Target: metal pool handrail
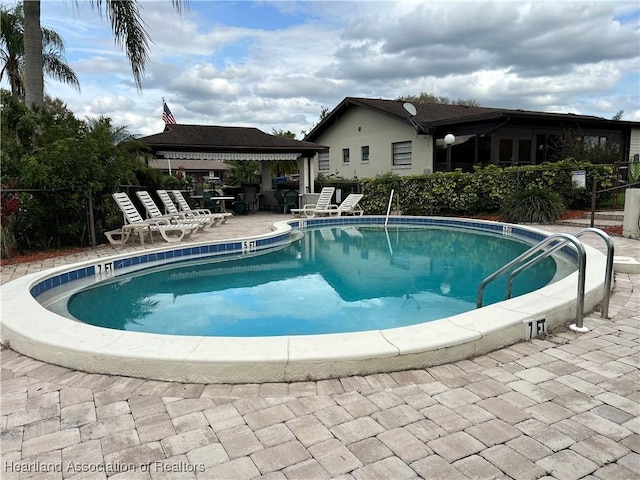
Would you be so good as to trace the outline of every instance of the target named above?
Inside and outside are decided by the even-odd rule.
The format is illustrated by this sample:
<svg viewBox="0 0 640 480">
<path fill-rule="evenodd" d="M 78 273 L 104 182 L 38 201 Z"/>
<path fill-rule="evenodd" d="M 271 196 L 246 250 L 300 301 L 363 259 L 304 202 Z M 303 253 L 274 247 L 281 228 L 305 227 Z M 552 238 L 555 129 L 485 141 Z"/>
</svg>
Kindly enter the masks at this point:
<svg viewBox="0 0 640 480">
<path fill-rule="evenodd" d="M 544 251 L 543 253 L 517 268 L 508 276 L 507 282 L 505 298 L 509 300 L 512 296 L 512 286 L 514 277 L 516 276 L 524 270 L 536 264 L 540 261 L 546 258 L 559 249 L 566 245 L 566 241 L 562 241 L 553 246 L 549 249 Z"/>
<path fill-rule="evenodd" d="M 384 226 L 386 227 L 388 223 L 390 213 L 395 190 L 393 189 L 392 188 L 391 193 L 389 199 L 387 211 Z"/>
<path fill-rule="evenodd" d="M 580 230 L 574 234 L 575 238 L 587 233 L 594 233 L 600 236 L 605 242 L 607 249 L 607 256 L 605 270 L 605 279 L 602 303 L 601 318 L 608 318 L 609 303 L 611 291 L 611 285 L 613 274 L 614 252 L 614 244 L 609 235 L 605 232 L 599 229 L 591 227 L 587 227 Z"/>
<path fill-rule="evenodd" d="M 603 231 L 599 229 L 591 227 L 587 227 L 580 230 L 573 235 L 577 238 L 587 233 L 594 233 L 598 235 L 605 241 L 607 249 L 607 259 L 605 269 L 605 281 L 603 289 L 603 295 L 601 313 L 601 318 L 608 318 L 608 312 L 613 269 L 614 251 L 614 246 L 610 236 Z M 515 276 L 525 269 L 537 263 L 551 254 L 563 246 L 567 242 L 561 242 L 537 257 L 534 258 L 525 264 L 520 266 L 511 273 L 507 281 L 506 299 L 511 298 L 512 292 L 512 283 Z"/>
<path fill-rule="evenodd" d="M 576 320 L 576 324 L 569 327 L 573 330 L 580 331 L 586 331 L 583 326 L 585 281 L 586 253 L 583 246 L 575 236 L 563 233 L 556 233 L 546 238 L 487 277 L 480 283 L 477 293 L 477 308 L 482 308 L 484 290 L 487 284 L 494 280 L 505 273 L 510 269 L 534 255 L 546 245 L 559 239 L 562 239 L 561 246 L 569 242 L 573 244 L 578 253 L 578 269 L 579 273 L 577 291 Z"/>
</svg>

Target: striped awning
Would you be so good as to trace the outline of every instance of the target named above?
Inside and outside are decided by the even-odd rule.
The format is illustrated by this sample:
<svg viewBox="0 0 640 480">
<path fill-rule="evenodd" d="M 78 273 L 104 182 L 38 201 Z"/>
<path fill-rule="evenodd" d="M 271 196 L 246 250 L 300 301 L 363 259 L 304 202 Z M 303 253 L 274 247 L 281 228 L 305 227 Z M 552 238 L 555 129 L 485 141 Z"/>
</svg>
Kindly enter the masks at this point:
<svg viewBox="0 0 640 480">
<path fill-rule="evenodd" d="M 164 170 L 174 170 L 182 166 L 187 171 L 213 171 L 220 172 L 230 170 L 231 166 L 223 162 L 212 160 L 188 159 L 172 159 L 163 158 L 161 159 L 152 159 L 148 160 L 148 165 L 153 168 Z"/>
<path fill-rule="evenodd" d="M 191 152 L 169 151 L 159 151 L 156 153 L 167 159 L 207 160 L 224 161 L 232 160 L 235 161 L 270 161 L 297 160 L 301 155 L 301 153 L 272 153 L 216 152 Z"/>
</svg>

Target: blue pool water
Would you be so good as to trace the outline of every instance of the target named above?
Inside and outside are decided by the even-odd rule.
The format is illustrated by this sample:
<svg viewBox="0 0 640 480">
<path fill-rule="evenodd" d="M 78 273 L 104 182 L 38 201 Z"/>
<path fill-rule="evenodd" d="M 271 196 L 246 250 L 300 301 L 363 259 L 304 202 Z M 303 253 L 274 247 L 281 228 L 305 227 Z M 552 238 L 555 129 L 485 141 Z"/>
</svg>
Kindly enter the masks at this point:
<svg viewBox="0 0 640 480">
<path fill-rule="evenodd" d="M 147 270 L 99 283 L 73 295 L 66 304 L 69 314 L 85 323 L 115 329 L 177 335 L 212 336 L 270 336 L 333 333 L 384 329 L 421 323 L 450 316 L 474 309 L 478 284 L 484 279 L 531 246 L 515 239 L 477 231 L 451 228 L 413 227 L 338 226 L 307 230 L 303 238 L 284 247 L 266 253 L 223 260 L 212 260 Z M 514 284 L 514 296 L 533 291 L 549 283 L 556 273 L 556 262 L 549 258 L 516 277 Z M 485 305 L 504 300 L 505 284 L 503 280 L 491 283 L 485 291 Z"/>
</svg>

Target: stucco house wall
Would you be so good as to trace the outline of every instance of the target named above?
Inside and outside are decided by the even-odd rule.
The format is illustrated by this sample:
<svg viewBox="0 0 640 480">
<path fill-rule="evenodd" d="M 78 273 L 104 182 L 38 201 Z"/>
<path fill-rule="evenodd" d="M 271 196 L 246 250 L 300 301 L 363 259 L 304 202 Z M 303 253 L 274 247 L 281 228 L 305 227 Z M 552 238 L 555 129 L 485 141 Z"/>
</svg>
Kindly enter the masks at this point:
<svg viewBox="0 0 640 480">
<path fill-rule="evenodd" d="M 370 178 L 389 172 L 401 175 L 421 174 L 459 169 L 471 172 L 475 167 L 495 164 L 504 166 L 542 163 L 555 160 L 557 155 L 557 143 L 566 134 L 572 132 L 585 137 L 584 141 L 592 145 L 602 145 L 608 141 L 621 146 L 619 162 L 625 163 L 640 151 L 640 122 L 613 120 L 592 116 L 569 113 L 540 112 L 457 105 L 419 103 L 408 109 L 402 100 L 398 100 L 346 97 L 306 136 L 305 141 L 316 142 L 329 147 L 328 169 L 326 165 L 326 153 L 319 152 L 310 164 L 318 167 L 317 173 L 327 176 Z M 393 143 L 411 141 L 411 163 L 394 164 Z M 366 145 L 369 150 L 369 161 L 362 161 L 362 149 Z M 454 141 L 449 148 L 444 141 L 448 133 L 454 135 Z M 349 162 L 343 160 L 343 149 L 349 149 Z"/>
<path fill-rule="evenodd" d="M 433 171 L 433 141 L 430 135 L 418 135 L 412 126 L 398 122 L 398 120 L 365 108 L 353 107 L 340 116 L 333 125 L 316 139 L 317 144 L 329 145 L 329 170 L 316 170 L 318 174 L 339 176 L 345 178 L 357 177 L 368 178 L 388 172 L 404 175 L 429 173 Z M 412 151 L 410 166 L 393 166 L 393 142 L 411 141 Z M 362 146 L 369 146 L 369 161 L 362 161 Z M 350 159 L 348 163 L 343 162 L 343 149 L 350 149 Z M 316 164 L 319 157 L 315 156 Z"/>
</svg>

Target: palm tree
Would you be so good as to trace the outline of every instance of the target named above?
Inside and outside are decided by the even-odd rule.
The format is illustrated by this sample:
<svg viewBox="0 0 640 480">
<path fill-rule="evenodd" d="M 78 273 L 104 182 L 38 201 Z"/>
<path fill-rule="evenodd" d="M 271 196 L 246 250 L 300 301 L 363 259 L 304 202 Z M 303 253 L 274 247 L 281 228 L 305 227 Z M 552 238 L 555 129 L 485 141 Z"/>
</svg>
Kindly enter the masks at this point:
<svg viewBox="0 0 640 480">
<path fill-rule="evenodd" d="M 272 162 L 272 174 L 277 177 L 287 174 L 295 174 L 299 172 L 300 168 L 300 164 L 298 160 L 279 160 Z M 288 130 L 286 131 L 279 129 L 273 128 L 271 135 L 287 138 L 295 140 L 296 134 Z"/>
<path fill-rule="evenodd" d="M 24 59 L 25 63 L 24 70 L 25 103 L 29 109 L 32 106 L 42 108 L 44 101 L 44 86 L 43 71 L 44 65 L 42 43 L 42 33 L 40 23 L 40 0 L 35 1 L 26 1 L 23 8 L 25 17 L 24 24 Z"/>
<path fill-rule="evenodd" d="M 124 49 L 132 68 L 133 75 L 137 88 L 141 91 L 141 78 L 144 73 L 149 56 L 149 45 L 150 37 L 140 13 L 139 2 L 135 0 L 92 0 L 92 4 L 102 13 L 102 8 L 111 25 L 117 44 Z M 42 80 L 43 74 L 42 34 L 40 26 L 40 0 L 31 0 L 24 2 L 25 24 L 24 40 L 25 52 L 25 97 L 27 106 L 42 106 L 44 93 Z M 188 4 L 188 0 L 171 0 L 174 7 L 180 14 L 183 6 Z"/>
<path fill-rule="evenodd" d="M 24 49 L 22 24 L 18 19 L 18 12 L 19 6 L 18 5 L 12 13 L 4 8 L 0 11 L 0 39 L 3 48 L 0 52 L 3 64 L 2 70 L 0 72 L 0 81 L 6 73 L 10 85 L 12 96 L 16 99 L 23 95 L 23 84 L 20 72 L 21 68 L 20 61 L 23 57 Z"/>
<path fill-rule="evenodd" d="M 0 80 L 6 74 L 10 84 L 12 95 L 16 99 L 24 97 L 24 59 L 25 55 L 24 40 L 24 13 L 22 5 L 18 3 L 12 11 L 7 8 L 0 8 L 0 58 L 3 64 L 0 74 Z M 43 73 L 61 82 L 66 83 L 80 90 L 79 82 L 75 73 L 65 62 L 64 53 L 64 42 L 56 31 L 43 27 L 42 32 L 43 68 Z"/>
</svg>

